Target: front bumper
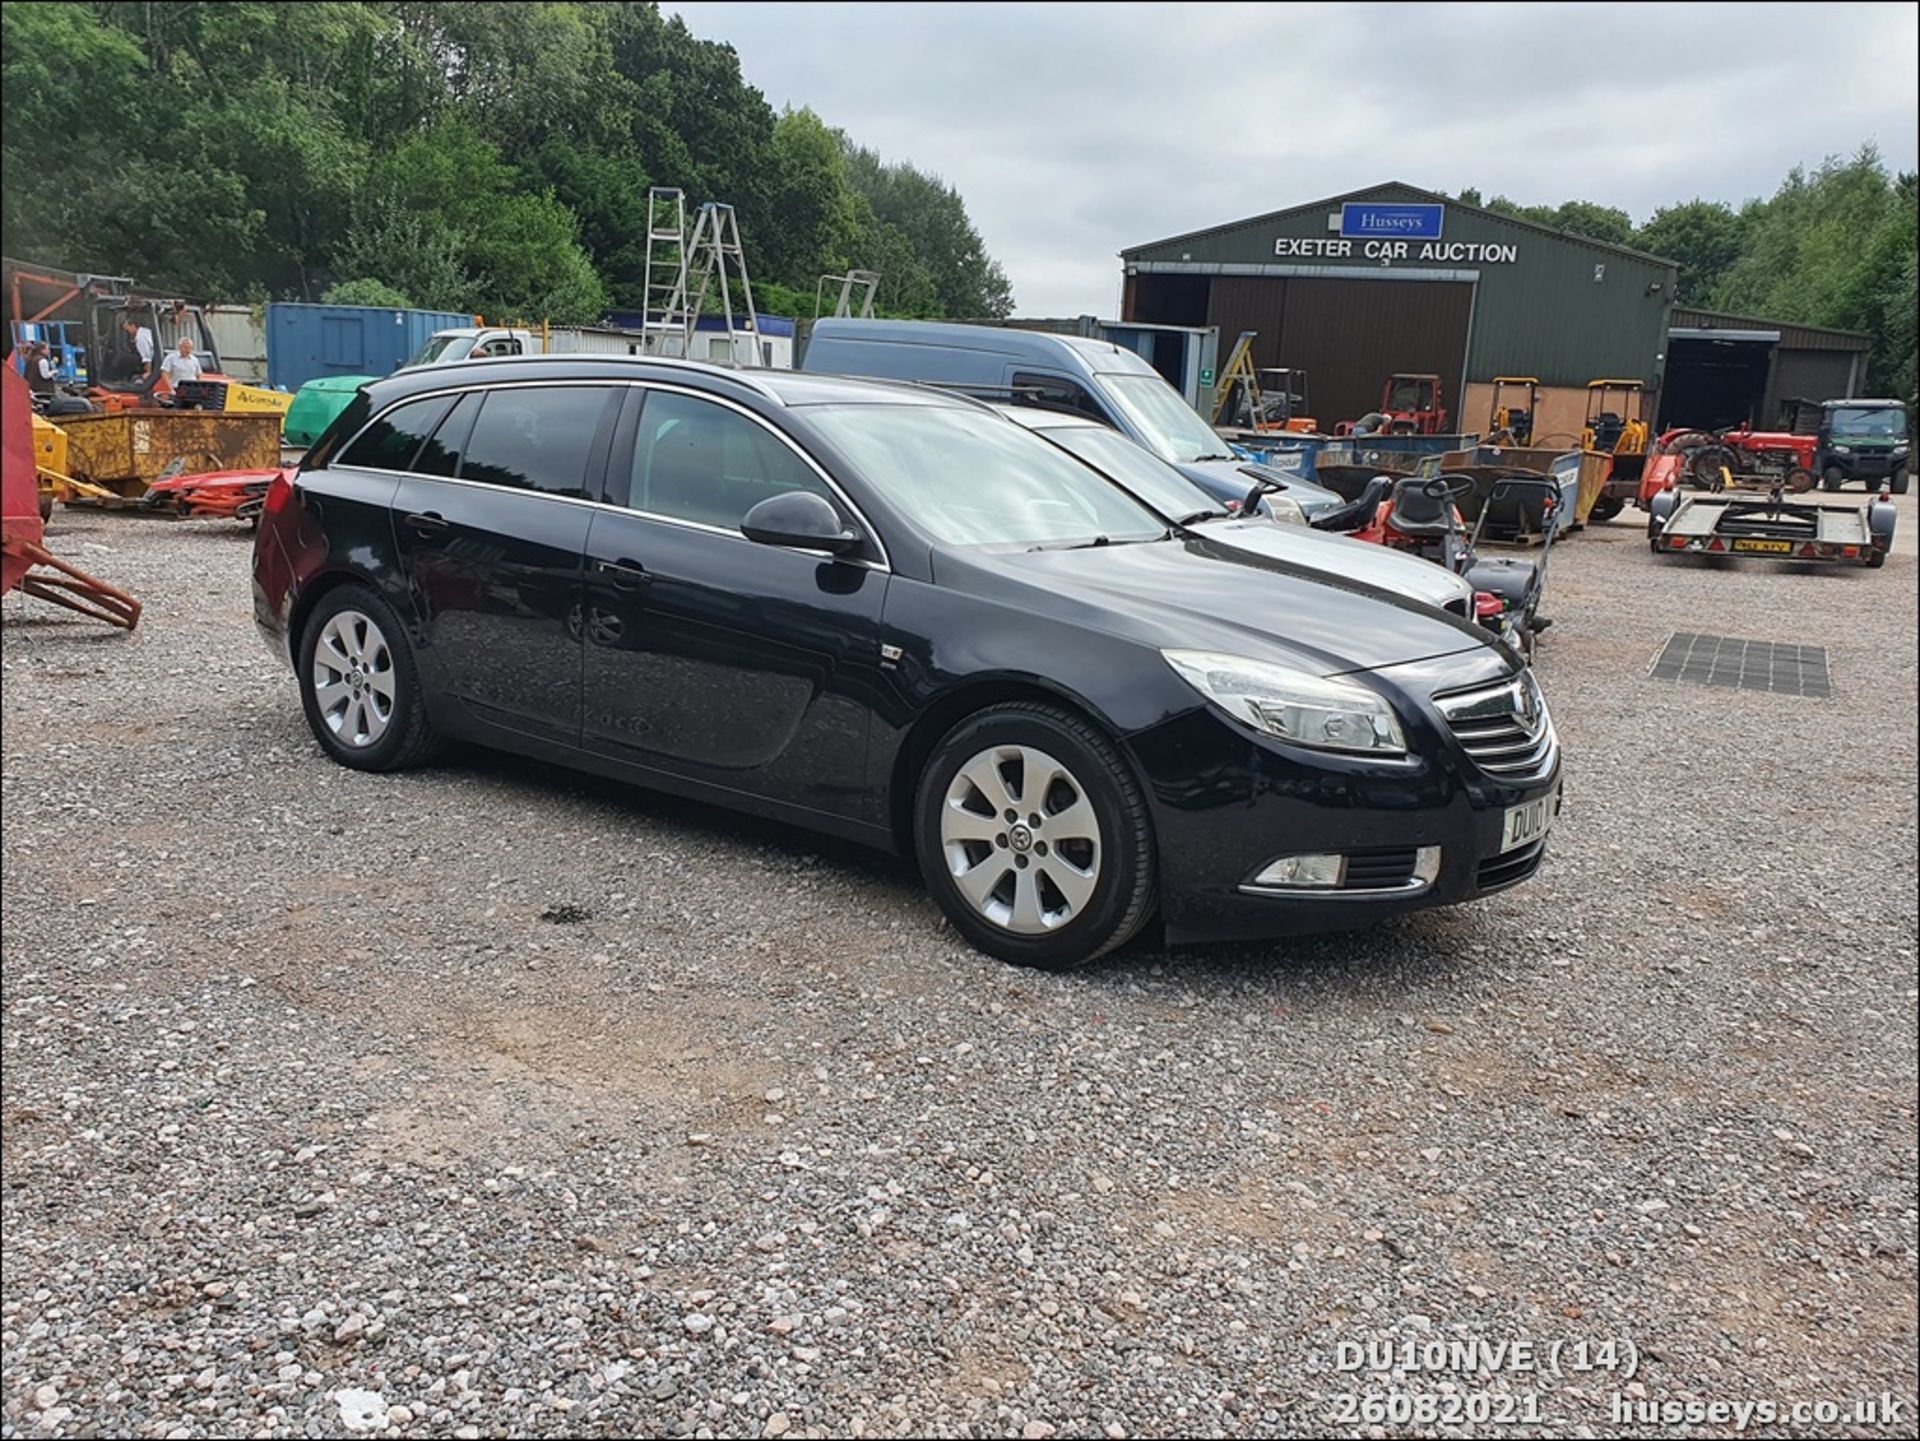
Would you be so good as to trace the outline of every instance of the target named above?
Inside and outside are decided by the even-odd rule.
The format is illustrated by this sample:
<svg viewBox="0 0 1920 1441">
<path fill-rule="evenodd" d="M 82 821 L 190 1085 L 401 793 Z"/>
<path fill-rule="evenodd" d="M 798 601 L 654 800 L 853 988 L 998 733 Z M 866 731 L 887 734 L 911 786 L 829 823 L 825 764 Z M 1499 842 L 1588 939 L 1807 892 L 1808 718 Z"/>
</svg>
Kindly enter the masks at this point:
<svg viewBox="0 0 1920 1441">
<path fill-rule="evenodd" d="M 1163 919 L 1169 943 L 1261 938 L 1346 929 L 1422 909 L 1470 900 L 1524 881 L 1538 871 L 1551 840 L 1547 837 L 1503 851 L 1505 820 L 1510 809 L 1547 796 L 1557 813 L 1562 775 L 1557 746 L 1545 772 L 1510 782 L 1482 772 L 1460 748 L 1431 705 L 1400 706 L 1413 753 L 1397 763 L 1304 751 L 1259 739 L 1212 708 L 1200 708 L 1129 739 L 1131 748 L 1149 783 L 1159 844 Z M 1253 883 L 1261 871 L 1280 855 L 1335 853 L 1362 858 L 1362 867 L 1395 855 L 1419 854 L 1430 880 L 1410 875 L 1407 883 L 1341 890 L 1270 890 Z M 1425 863 L 1431 848 L 1438 848 L 1437 866 Z"/>
<path fill-rule="evenodd" d="M 1886 451 L 1868 451 L 1843 454 L 1828 452 L 1827 464 L 1838 468 L 1850 479 L 1870 479 L 1888 476 L 1908 459 L 1907 454 L 1896 456 Z"/>
</svg>

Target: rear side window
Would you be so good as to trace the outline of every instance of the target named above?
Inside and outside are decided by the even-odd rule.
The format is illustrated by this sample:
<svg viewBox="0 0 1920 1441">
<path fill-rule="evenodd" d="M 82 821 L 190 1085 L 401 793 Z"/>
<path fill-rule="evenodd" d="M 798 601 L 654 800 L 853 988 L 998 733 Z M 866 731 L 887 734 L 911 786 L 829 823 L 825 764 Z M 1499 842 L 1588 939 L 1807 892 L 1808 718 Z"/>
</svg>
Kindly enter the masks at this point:
<svg viewBox="0 0 1920 1441">
<path fill-rule="evenodd" d="M 588 466 L 611 390 L 602 386 L 557 386 L 544 388 L 511 388 L 486 391 L 462 454 L 458 478 L 511 488 L 585 499 Z"/>
<path fill-rule="evenodd" d="M 417 474 L 448 478 L 456 477 L 463 444 L 480 407 L 481 395 L 470 392 L 463 395 L 422 447 L 411 468 Z"/>
<path fill-rule="evenodd" d="M 405 403 L 390 409 L 363 432 L 347 449 L 341 458 L 341 464 L 398 471 L 408 470 L 426 438 L 432 434 L 452 405 L 452 396 L 439 396 Z"/>
<path fill-rule="evenodd" d="M 1015 403 L 1039 402 L 1051 408 L 1069 410 L 1108 425 L 1113 421 L 1083 386 L 1063 377 L 1017 372 L 1011 377 Z"/>
</svg>

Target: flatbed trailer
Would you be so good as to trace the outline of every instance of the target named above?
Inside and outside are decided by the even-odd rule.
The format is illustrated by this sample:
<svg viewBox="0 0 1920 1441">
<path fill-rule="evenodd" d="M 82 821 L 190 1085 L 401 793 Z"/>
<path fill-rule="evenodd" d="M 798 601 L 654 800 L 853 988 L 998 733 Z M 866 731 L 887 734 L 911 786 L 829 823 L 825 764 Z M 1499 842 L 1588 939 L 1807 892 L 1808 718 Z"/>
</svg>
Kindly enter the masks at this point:
<svg viewBox="0 0 1920 1441">
<path fill-rule="evenodd" d="M 1883 566 L 1893 540 L 1897 512 L 1884 494 L 1864 504 L 1819 503 L 1786 498 L 1779 486 L 1767 492 L 1726 490 L 1707 493 L 1692 493 L 1669 489 L 1652 496 L 1648 526 L 1649 548 L 1657 555 L 1731 555 L 1800 562 L 1820 562 L 1876 568 Z"/>
</svg>

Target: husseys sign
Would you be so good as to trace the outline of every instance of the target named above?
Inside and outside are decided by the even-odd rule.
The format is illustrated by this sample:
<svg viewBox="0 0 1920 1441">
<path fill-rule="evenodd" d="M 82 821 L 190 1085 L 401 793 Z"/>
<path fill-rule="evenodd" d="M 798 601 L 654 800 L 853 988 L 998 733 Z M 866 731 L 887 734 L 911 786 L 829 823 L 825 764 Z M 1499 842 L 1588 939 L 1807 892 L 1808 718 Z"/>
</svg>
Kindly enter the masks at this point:
<svg viewBox="0 0 1920 1441">
<path fill-rule="evenodd" d="M 1450 242 L 1442 240 L 1446 207 L 1441 204 L 1344 202 L 1337 217 L 1329 217 L 1329 229 L 1338 230 L 1338 239 L 1276 239 L 1276 257 L 1371 261 L 1387 267 L 1395 263 L 1474 263 L 1511 264 L 1517 260 L 1517 244 Z"/>
</svg>

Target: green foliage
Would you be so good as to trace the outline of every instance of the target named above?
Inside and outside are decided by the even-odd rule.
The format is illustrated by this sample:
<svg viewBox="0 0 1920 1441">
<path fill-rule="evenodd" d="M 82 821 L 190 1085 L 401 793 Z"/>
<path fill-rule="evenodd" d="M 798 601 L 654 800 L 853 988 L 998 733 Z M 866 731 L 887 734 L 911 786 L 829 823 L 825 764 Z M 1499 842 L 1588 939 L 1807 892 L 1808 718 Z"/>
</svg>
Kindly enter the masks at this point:
<svg viewBox="0 0 1920 1441">
<path fill-rule="evenodd" d="M 861 263 L 883 270 L 883 304 L 898 314 L 1004 314 L 1012 298 L 951 189 L 907 166 L 888 166 L 884 195 L 861 190 L 846 140 L 807 109 L 780 116 L 744 78 L 732 47 L 700 39 L 654 4 L 418 0 L 95 3 L 5 4 L 0 137 L 7 180 L 0 202 L 5 252 L 59 266 L 131 275 L 148 285 L 213 300 L 326 294 L 336 282 L 377 282 L 426 306 L 567 324 L 643 305 L 647 189 L 656 183 L 735 205 L 756 290 L 804 296 L 807 316 L 817 276 Z"/>
<path fill-rule="evenodd" d="M 1741 217 L 1725 203 L 1698 199 L 1658 209 L 1633 238 L 1636 248 L 1673 260 L 1681 265 L 1675 302 L 1687 306 L 1705 306 L 1726 271 L 1740 255 L 1745 241 L 1745 231 Z"/>
<path fill-rule="evenodd" d="M 334 284 L 321 295 L 322 304 L 350 305 L 404 309 L 413 308 L 413 303 L 406 294 L 379 280 L 362 278 Z"/>
<path fill-rule="evenodd" d="M 1869 392 L 1896 395 L 1914 403 L 1916 207 L 1914 175 L 1890 176 L 1874 147 L 1866 146 L 1848 161 L 1830 157 L 1810 174 L 1797 167 L 1769 200 L 1749 202 L 1739 217 L 1745 236 L 1738 256 L 1717 280 L 1710 295 L 1713 308 L 1811 324 L 1858 330 L 1875 336 L 1865 383 Z"/>
</svg>

